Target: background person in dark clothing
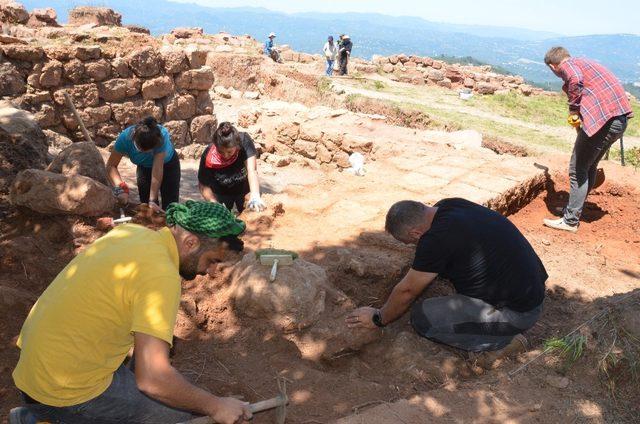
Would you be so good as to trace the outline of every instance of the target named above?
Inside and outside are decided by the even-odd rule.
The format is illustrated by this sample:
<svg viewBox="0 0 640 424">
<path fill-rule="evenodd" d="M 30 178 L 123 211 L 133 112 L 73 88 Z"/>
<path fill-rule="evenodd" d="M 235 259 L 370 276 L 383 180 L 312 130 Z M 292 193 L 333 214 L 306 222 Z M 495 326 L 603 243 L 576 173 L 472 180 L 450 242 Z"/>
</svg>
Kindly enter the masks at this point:
<svg viewBox="0 0 640 424">
<path fill-rule="evenodd" d="M 180 173 L 180 162 L 171 141 L 167 129 L 157 123 L 153 117 L 148 117 L 139 123 L 129 127 L 122 131 L 116 140 L 114 148 L 106 164 L 107 174 L 113 186 L 113 191 L 121 203 L 125 204 L 129 203 L 129 187 L 123 180 L 118 170 L 118 166 L 123 156 L 127 156 L 137 167 L 136 173 L 140 202 L 147 203 L 156 211 L 160 210 L 158 198 L 162 199 L 162 209 L 166 209 L 169 204 L 179 201 Z"/>
<path fill-rule="evenodd" d="M 342 35 L 341 38 L 342 42 L 339 47 L 339 55 L 340 71 L 340 75 L 347 75 L 348 73 L 347 67 L 353 45 L 350 39 L 350 35 Z"/>
<path fill-rule="evenodd" d="M 264 210 L 266 206 L 260 196 L 259 178 L 257 172 L 256 149 L 253 141 L 247 133 L 237 131 L 230 122 L 222 122 L 214 133 L 213 142 L 203 153 L 200 162 L 198 174 L 199 189 L 204 199 L 209 201 L 223 203 L 230 211 L 235 205 L 239 214 L 245 209 L 245 198 L 247 194 L 251 194 L 247 207 L 256 211 Z"/>
<path fill-rule="evenodd" d="M 582 210 L 588 194 L 596 182 L 598 163 L 613 144 L 622 137 L 627 127 L 627 120 L 633 115 L 630 103 L 623 86 L 613 73 L 596 61 L 584 58 L 573 58 L 564 47 L 553 47 L 547 53 L 544 60 L 553 73 L 564 81 L 563 89 L 568 97 L 569 116 L 568 123 L 576 128 L 577 134 L 569 166 L 570 196 L 561 219 L 544 219 L 544 225 L 556 229 L 572 232 L 577 231 Z"/>
<path fill-rule="evenodd" d="M 417 245 L 412 267 L 400 283 L 395 286 L 384 306 L 380 309 L 365 307 L 357 309 L 347 317 L 347 324 L 352 327 L 368 327 L 383 326 L 401 317 L 414 301 L 437 276 L 449 279 L 455 287 L 457 294 L 426 299 L 413 305 L 411 319 L 414 329 L 422 336 L 454 347 L 473 352 L 497 350 L 513 345 L 524 348 L 526 340 L 520 333 L 532 327 L 538 319 L 542 310 L 547 274 L 539 258 L 527 240 L 509 220 L 492 210 L 463 199 L 443 199 L 432 207 L 413 201 L 401 201 L 391 207 L 386 218 L 386 230 L 395 238 L 404 243 Z"/>
</svg>

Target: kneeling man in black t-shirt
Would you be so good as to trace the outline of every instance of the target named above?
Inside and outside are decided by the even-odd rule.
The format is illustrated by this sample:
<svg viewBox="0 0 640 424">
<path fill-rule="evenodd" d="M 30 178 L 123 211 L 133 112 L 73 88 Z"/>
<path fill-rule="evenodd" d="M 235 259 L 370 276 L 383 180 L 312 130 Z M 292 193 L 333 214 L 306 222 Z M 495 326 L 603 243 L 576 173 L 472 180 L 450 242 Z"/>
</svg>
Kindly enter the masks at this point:
<svg viewBox="0 0 640 424">
<path fill-rule="evenodd" d="M 407 275 L 397 284 L 381 309 L 363 307 L 355 310 L 346 319 L 350 327 L 381 327 L 401 317 L 424 290 L 437 276 L 449 279 L 455 287 L 457 294 L 426 299 L 413 305 L 410 319 L 415 330 L 423 337 L 472 352 L 498 350 L 517 343 L 523 347 L 526 341 L 521 333 L 533 326 L 541 314 L 547 274 L 542 262 L 526 239 L 510 221 L 495 211 L 463 199 L 443 199 L 432 207 L 416 201 L 401 201 L 391 207 L 386 218 L 386 231 L 399 241 L 416 245 L 415 259 Z"/>
</svg>

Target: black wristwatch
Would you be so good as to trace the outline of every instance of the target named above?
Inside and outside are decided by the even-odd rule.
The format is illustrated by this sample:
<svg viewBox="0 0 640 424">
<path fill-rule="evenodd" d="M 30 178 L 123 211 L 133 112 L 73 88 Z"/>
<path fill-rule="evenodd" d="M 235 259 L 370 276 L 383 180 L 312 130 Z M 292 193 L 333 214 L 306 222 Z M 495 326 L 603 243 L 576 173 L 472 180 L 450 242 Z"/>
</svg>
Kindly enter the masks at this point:
<svg viewBox="0 0 640 424">
<path fill-rule="evenodd" d="M 373 323 L 378 327 L 382 328 L 386 326 L 382 323 L 381 309 L 377 309 L 375 313 L 373 314 L 372 319 Z"/>
</svg>

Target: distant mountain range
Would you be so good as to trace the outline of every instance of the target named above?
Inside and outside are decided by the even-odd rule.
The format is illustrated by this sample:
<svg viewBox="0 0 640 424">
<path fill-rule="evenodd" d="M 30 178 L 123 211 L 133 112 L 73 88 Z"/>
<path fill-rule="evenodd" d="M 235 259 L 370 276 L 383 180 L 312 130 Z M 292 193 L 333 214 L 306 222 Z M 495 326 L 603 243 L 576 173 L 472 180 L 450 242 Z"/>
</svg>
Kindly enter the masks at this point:
<svg viewBox="0 0 640 424">
<path fill-rule="evenodd" d="M 625 34 L 597 35 L 566 37 L 556 34 L 515 28 L 437 23 L 414 17 L 394 17 L 376 14 L 344 13 L 340 14 L 310 13 L 288 14 L 260 8 L 211 8 L 193 4 L 172 2 L 164 0 L 114 0 L 95 2 L 56 0 L 25 0 L 24 4 L 29 9 L 37 7 L 53 7 L 58 13 L 60 22 L 64 22 L 69 9 L 79 5 L 109 6 L 123 14 L 123 23 L 144 25 L 155 34 L 166 33 L 178 26 L 199 26 L 209 33 L 224 31 L 235 34 L 248 34 L 262 41 L 271 30 L 278 34 L 277 43 L 289 45 L 296 50 L 311 53 L 319 53 L 328 34 L 348 33 L 354 43 L 354 55 L 369 59 L 373 54 L 386 55 L 401 53 L 432 56 L 471 56 L 483 62 L 499 66 L 538 84 L 558 88 L 558 79 L 543 65 L 543 56 L 549 47 L 559 45 L 567 47 L 575 56 L 587 56 L 605 63 L 625 84 L 640 81 L 640 36 Z"/>
</svg>

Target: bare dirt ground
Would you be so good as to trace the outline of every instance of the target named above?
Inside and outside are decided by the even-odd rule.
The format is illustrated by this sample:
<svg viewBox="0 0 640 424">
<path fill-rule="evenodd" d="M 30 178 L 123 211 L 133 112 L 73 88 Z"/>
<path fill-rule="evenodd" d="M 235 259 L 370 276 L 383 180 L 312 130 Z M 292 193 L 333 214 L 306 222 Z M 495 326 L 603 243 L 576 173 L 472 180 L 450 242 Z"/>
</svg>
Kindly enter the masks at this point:
<svg viewBox="0 0 640 424">
<path fill-rule="evenodd" d="M 178 323 L 174 364 L 197 384 L 224 395 L 235 395 L 253 401 L 276 394 L 275 376 L 285 376 L 290 382 L 289 423 L 329 422 L 344 416 L 343 423 L 500 422 L 557 422 L 566 417 L 572 422 L 631 422 L 634 390 L 614 402 L 589 362 L 579 363 L 566 373 L 570 382 L 566 390 L 550 386 L 549 379 L 559 376 L 557 363 L 550 354 L 510 380 L 506 373 L 519 365 L 517 361 L 480 374 L 456 353 L 413 335 L 406 316 L 385 330 L 381 340 L 356 353 L 325 362 L 303 360 L 289 337 L 275 331 L 266 321 L 246 318 L 235 308 L 229 292 L 229 269 L 237 257 L 220 266 L 218 278 L 200 277 L 184 284 L 184 299 Z M 608 182 L 591 195 L 578 235 L 559 233 L 543 228 L 540 223 L 566 201 L 567 179 L 559 175 L 528 205 L 510 217 L 540 254 L 550 274 L 544 316 L 528 334 L 534 348 L 519 360 L 524 361 L 540 350 L 542 340 L 566 333 L 626 293 L 638 291 L 640 272 L 639 194 L 636 190 L 640 177 L 632 171 L 607 163 Z M 345 192 L 358 193 L 364 179 L 343 180 L 339 190 L 336 181 L 307 168 L 291 169 L 282 178 L 286 181 L 300 181 L 305 185 L 288 185 L 282 193 L 267 196 L 271 203 L 284 200 L 284 214 L 244 214 L 249 226 L 245 239 L 248 251 L 267 245 L 294 248 L 306 259 L 325 267 L 332 283 L 360 304 L 380 305 L 411 260 L 411 249 L 393 241 L 375 224 L 367 231 L 357 230 L 358 237 L 344 237 L 359 213 L 371 215 L 370 208 L 347 208 L 346 213 L 321 215 L 313 204 L 316 193 L 325 192 L 339 209 Z M 31 303 L 73 255 L 75 250 L 101 234 L 90 223 L 75 219 L 32 217 L 15 214 L 2 221 L 2 270 L 0 274 L 4 296 L 20 293 L 24 302 L 12 302 L 0 325 L 1 414 L 19 402 L 9 376 L 19 353 L 13 343 Z M 428 289 L 428 296 L 447 293 L 449 288 L 442 284 Z M 379 209 L 384 210 L 391 199 L 382 194 Z M 267 413 L 256 418 L 256 422 L 270 422 L 273 417 Z"/>
<path fill-rule="evenodd" d="M 357 177 L 337 170 L 296 164 L 262 173 L 262 182 L 269 209 L 263 213 L 243 213 L 248 229 L 243 237 L 248 253 L 262 247 L 293 249 L 304 259 L 324 267 L 331 285 L 361 305 L 380 306 L 412 260 L 412 249 L 395 241 L 383 231 L 383 218 L 390 204 L 406 197 L 433 203 L 443 197 L 460 196 L 501 208 L 527 237 L 541 257 L 549 273 L 545 311 L 539 323 L 527 333 L 532 349 L 495 370 L 483 371 L 455 351 L 415 336 L 405 316 L 384 330 L 378 342 L 323 362 L 303 359 L 294 342 L 298 335 L 274 330 L 268 318 L 249 318 L 235 305 L 230 286 L 230 270 L 241 257 L 232 255 L 219 267 L 217 277 L 200 277 L 184 283 L 173 363 L 195 383 L 215 393 L 256 401 L 276 394 L 275 377 L 286 377 L 291 401 L 288 411 L 289 423 L 422 423 L 426 422 L 601 423 L 637 422 L 640 391 L 628 364 L 622 358 L 610 373 L 617 384 L 612 388 L 598 367 L 602 345 L 610 340 L 609 327 L 588 327 L 585 355 L 570 368 L 556 354 L 548 353 L 511 378 L 509 373 L 541 352 L 544 340 L 565 335 L 595 315 L 612 308 L 611 317 L 622 317 L 632 333 L 640 334 L 640 322 L 630 320 L 640 312 L 640 173 L 605 162 L 608 180 L 590 196 L 578 234 L 559 233 L 541 226 L 542 219 L 557 213 L 567 199 L 566 155 L 522 158 L 495 154 L 487 149 L 454 148 L 450 134 L 394 127 L 362 118 L 351 123 L 339 118 L 321 123 L 376 138 L 375 160 L 368 161 L 366 177 Z M 32 303 L 77 251 L 103 234 L 91 219 L 38 216 L 3 205 L 0 209 L 0 302 L 5 313 L 0 316 L 0 416 L 6 417 L 9 408 L 20 403 L 10 375 L 18 357 L 15 340 Z M 195 183 L 196 161 L 183 161 L 182 199 L 199 198 Z M 443 295 L 452 290 L 445 282 L 436 282 L 424 296 Z M 545 178 L 540 164 L 549 167 L 547 183 L 539 194 L 533 189 Z M 255 418 L 256 423 L 273 422 L 273 415 L 267 412 Z M 235 104 L 219 116 L 235 117 Z M 125 177 L 133 180 L 133 167 L 124 168 Z M 134 221 L 151 225 L 141 214 Z M 321 350 L 323 340 L 314 340 Z"/>
</svg>

